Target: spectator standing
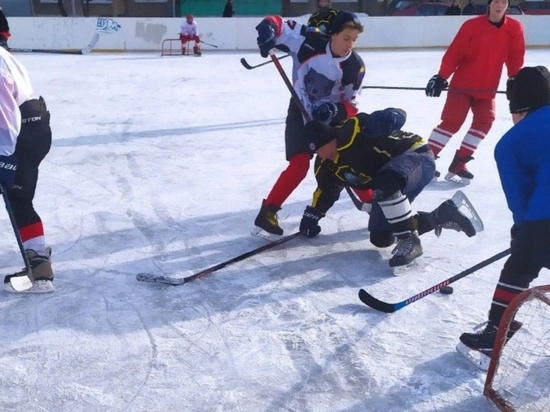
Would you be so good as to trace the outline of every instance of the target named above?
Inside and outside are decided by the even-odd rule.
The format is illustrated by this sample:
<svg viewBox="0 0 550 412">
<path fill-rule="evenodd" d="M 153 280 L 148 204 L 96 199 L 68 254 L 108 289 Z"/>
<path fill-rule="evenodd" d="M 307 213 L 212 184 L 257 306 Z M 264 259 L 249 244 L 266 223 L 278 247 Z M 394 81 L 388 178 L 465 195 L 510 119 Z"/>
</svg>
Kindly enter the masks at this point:
<svg viewBox="0 0 550 412">
<path fill-rule="evenodd" d="M 235 13 L 235 11 L 233 7 L 232 0 L 227 0 L 226 4 L 225 5 L 222 17 L 233 17 L 233 16 Z"/>
<path fill-rule="evenodd" d="M 454 0 L 454 1 L 451 6 L 449 6 L 445 13 L 445 15 L 461 15 L 462 13 L 459 2 L 459 0 Z"/>
</svg>

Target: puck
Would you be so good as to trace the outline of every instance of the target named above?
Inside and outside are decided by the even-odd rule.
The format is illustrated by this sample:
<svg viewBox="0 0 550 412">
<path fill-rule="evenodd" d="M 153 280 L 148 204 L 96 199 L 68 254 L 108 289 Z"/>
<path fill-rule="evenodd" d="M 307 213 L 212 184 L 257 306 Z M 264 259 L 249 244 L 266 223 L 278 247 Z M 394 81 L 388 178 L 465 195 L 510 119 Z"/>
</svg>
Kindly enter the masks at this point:
<svg viewBox="0 0 550 412">
<path fill-rule="evenodd" d="M 454 290 L 453 289 L 451 286 L 444 286 L 438 291 L 441 293 L 447 295 L 452 294 Z"/>
</svg>

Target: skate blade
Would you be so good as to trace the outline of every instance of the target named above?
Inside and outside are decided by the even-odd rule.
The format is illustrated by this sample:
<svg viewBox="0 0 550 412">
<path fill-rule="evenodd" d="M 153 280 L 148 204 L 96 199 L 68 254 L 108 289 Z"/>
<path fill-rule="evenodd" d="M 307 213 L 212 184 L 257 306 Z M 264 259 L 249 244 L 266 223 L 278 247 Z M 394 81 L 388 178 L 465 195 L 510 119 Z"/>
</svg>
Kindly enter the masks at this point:
<svg viewBox="0 0 550 412">
<path fill-rule="evenodd" d="M 485 354 L 479 351 L 470 348 L 461 342 L 456 345 L 456 349 L 458 353 L 465 357 L 465 359 L 484 372 L 487 372 L 490 364 L 491 358 Z"/>
<path fill-rule="evenodd" d="M 478 233 L 484 230 L 484 225 L 482 220 L 473 205 L 468 198 L 462 191 L 458 190 L 453 196 L 451 200 L 457 207 L 470 221 L 476 232 Z M 467 213 L 464 212 L 467 211 Z"/>
<path fill-rule="evenodd" d="M 283 236 L 270 233 L 258 227 L 254 227 L 250 232 L 252 236 L 259 237 L 270 241 L 274 241 L 279 239 Z"/>
<path fill-rule="evenodd" d="M 391 267 L 394 276 L 398 276 L 397 277 L 409 274 L 414 271 L 414 273 L 418 271 L 421 265 L 422 261 L 421 257 L 419 257 L 407 264 L 398 266 Z"/>
<path fill-rule="evenodd" d="M 463 186 L 467 186 L 471 183 L 471 179 L 463 178 L 453 173 L 449 172 L 444 178 L 445 180 L 450 182 L 459 184 Z"/>
<path fill-rule="evenodd" d="M 14 281 L 15 278 L 10 279 L 10 283 L 4 283 L 4 290 L 8 292 L 14 293 L 25 294 L 35 294 L 50 293 L 55 291 L 52 281 L 38 281 L 33 283 L 25 276 L 21 277 L 27 278 L 30 283 L 30 287 L 26 281 L 22 281 L 18 279 Z"/>
</svg>

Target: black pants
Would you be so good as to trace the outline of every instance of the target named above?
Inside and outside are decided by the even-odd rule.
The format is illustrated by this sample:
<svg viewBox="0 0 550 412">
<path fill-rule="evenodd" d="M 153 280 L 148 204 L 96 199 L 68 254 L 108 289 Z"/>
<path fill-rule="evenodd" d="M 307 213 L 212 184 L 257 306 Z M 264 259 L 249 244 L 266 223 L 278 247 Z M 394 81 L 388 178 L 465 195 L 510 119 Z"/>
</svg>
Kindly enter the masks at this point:
<svg viewBox="0 0 550 412">
<path fill-rule="evenodd" d="M 43 98 L 41 98 L 28 101 L 21 105 L 22 123 L 21 131 L 17 139 L 15 152 L 18 162 L 14 186 L 7 191 L 8 198 L 11 204 L 18 229 L 42 221 L 34 209 L 33 202 L 35 194 L 39 171 L 39 165 L 51 148 L 52 136 L 50 125 L 50 116 Z"/>
</svg>

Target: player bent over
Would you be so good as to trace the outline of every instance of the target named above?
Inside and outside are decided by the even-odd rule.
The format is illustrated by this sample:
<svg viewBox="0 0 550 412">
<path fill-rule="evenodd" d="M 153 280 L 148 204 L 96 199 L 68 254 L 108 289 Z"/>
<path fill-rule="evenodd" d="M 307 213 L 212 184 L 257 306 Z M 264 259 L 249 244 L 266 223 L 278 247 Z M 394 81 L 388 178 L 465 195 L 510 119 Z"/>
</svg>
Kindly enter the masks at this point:
<svg viewBox="0 0 550 412">
<path fill-rule="evenodd" d="M 345 186 L 361 189 L 373 189 L 374 197 L 368 225 L 371 243 L 381 249 L 397 243 L 388 264 L 392 267 L 406 266 L 423 253 L 419 235 L 434 230 L 438 237 L 443 228 L 463 231 L 470 237 L 475 235 L 476 231 L 470 220 L 460 212 L 454 202 L 447 200 L 432 212 L 419 212 L 413 215 L 411 203 L 432 179 L 435 171 L 434 155 L 424 140 L 418 135 L 400 130 L 405 122 L 406 113 L 399 109 L 389 108 L 369 114 L 360 113 L 334 128 L 315 120 L 305 125 L 308 136 L 317 155 L 315 162 L 315 174 L 318 186 L 314 193 L 311 206 L 307 206 L 300 224 L 300 230 L 309 237 L 314 237 L 322 230 L 318 222 L 334 204 Z"/>
<path fill-rule="evenodd" d="M 194 18 L 193 14 L 187 14 L 186 18 L 182 22 L 180 28 L 180 38 L 182 50 L 182 55 L 185 55 L 186 46 L 188 41 L 194 41 L 193 51 L 195 56 L 201 56 L 200 43 L 200 38 L 198 34 L 198 25 Z"/>
</svg>

